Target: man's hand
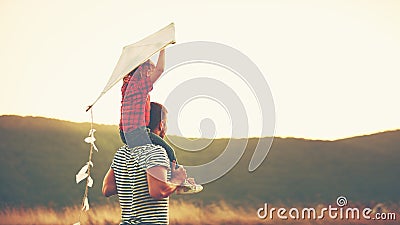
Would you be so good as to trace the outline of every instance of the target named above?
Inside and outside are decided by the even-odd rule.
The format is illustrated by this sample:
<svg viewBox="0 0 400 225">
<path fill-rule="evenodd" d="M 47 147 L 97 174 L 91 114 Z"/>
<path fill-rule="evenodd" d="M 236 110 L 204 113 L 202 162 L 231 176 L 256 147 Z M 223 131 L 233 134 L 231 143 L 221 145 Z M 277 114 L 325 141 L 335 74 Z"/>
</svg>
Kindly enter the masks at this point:
<svg viewBox="0 0 400 225">
<path fill-rule="evenodd" d="M 186 170 L 181 166 L 175 169 L 176 163 L 173 163 L 171 170 L 171 179 L 167 182 L 167 168 L 162 166 L 156 166 L 151 168 L 147 170 L 147 177 L 149 192 L 150 196 L 155 199 L 160 199 L 165 198 L 169 196 L 174 193 L 178 186 L 184 182 L 186 178 Z"/>
<path fill-rule="evenodd" d="M 185 169 L 181 166 L 180 165 L 177 169 L 176 166 L 176 161 L 173 161 L 172 164 L 171 173 L 171 177 L 170 182 L 178 186 L 182 184 L 185 180 L 187 178 L 187 174 Z"/>
</svg>

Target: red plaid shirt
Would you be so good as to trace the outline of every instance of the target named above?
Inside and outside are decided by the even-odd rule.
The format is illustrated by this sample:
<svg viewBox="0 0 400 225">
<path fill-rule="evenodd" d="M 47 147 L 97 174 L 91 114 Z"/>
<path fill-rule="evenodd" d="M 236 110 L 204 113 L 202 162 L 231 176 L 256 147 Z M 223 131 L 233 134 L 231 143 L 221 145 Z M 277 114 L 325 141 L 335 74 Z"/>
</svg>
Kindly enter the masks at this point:
<svg viewBox="0 0 400 225">
<path fill-rule="evenodd" d="M 120 129 L 126 132 L 130 132 L 134 130 L 139 127 L 146 126 L 149 124 L 150 116 L 150 97 L 148 93 L 153 89 L 152 83 L 149 77 L 140 78 L 139 76 L 132 76 L 128 83 L 124 83 L 121 89 L 122 95 L 121 108 L 121 112 Z"/>
</svg>

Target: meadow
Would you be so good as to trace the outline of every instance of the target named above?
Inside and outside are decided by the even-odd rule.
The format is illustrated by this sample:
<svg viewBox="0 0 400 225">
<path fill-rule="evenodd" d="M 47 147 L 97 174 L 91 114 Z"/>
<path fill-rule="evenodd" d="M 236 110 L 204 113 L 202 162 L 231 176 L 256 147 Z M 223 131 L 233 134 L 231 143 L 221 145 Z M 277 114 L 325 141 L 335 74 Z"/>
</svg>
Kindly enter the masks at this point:
<svg viewBox="0 0 400 225">
<path fill-rule="evenodd" d="M 390 224 L 398 224 L 397 220 L 345 220 L 324 218 L 319 220 L 269 219 L 259 219 L 256 212 L 266 201 L 272 207 L 296 208 L 307 207 L 319 207 L 326 203 L 334 203 L 339 196 L 345 196 L 352 206 L 375 208 L 379 206 L 389 212 L 395 212 L 398 220 L 400 209 L 400 151 L 400 130 L 330 141 L 310 140 L 295 138 L 275 138 L 267 158 L 255 172 L 248 172 L 249 162 L 259 139 L 253 138 L 249 139 L 243 156 L 232 170 L 216 181 L 205 184 L 203 192 L 192 196 L 175 196 L 171 198 L 170 224 L 334 224 Z M 0 116 L 0 181 L 0 224 L 15 225 L 38 224 L 42 225 L 75 224 L 79 219 L 80 211 L 79 207 L 84 189 L 84 182 L 76 184 L 75 175 L 87 161 L 89 146 L 83 140 L 88 134 L 89 124 L 34 117 Z M 82 214 L 81 224 L 118 224 L 120 215 L 117 197 L 106 198 L 101 195 L 101 183 L 104 175 L 108 169 L 116 149 L 121 145 L 116 126 L 96 124 L 96 145 L 100 150 L 93 155 L 93 173 L 94 185 L 89 191 L 90 210 Z M 234 146 L 242 146 L 244 139 L 216 139 L 203 150 L 195 153 L 175 147 L 180 164 L 195 165 L 208 162 L 216 157 L 222 152 L 229 141 Z M 194 141 L 175 136 L 175 141 L 180 144 Z M 199 138 L 196 143 L 209 142 Z"/>
<path fill-rule="evenodd" d="M 257 207 L 250 206 L 245 206 L 235 207 L 223 201 L 217 203 L 209 204 L 185 202 L 181 200 L 172 200 L 170 207 L 170 225 L 198 225 L 202 224 L 206 225 L 225 224 L 245 225 L 272 224 L 287 224 L 298 225 L 325 224 L 338 225 L 349 224 L 378 225 L 383 224 L 387 225 L 398 224 L 400 214 L 394 212 L 400 208 L 397 204 L 377 204 L 371 205 L 372 212 L 370 220 L 362 219 L 353 219 L 352 217 L 340 219 L 341 218 L 333 219 L 326 215 L 323 219 L 313 219 L 305 218 L 281 220 L 275 214 L 272 219 L 268 216 L 264 220 L 257 217 Z M 67 207 L 61 210 L 56 210 L 46 207 L 24 208 L 6 208 L 0 211 L 0 225 L 62 225 L 67 224 L 71 225 L 79 221 L 80 216 L 81 225 L 115 225 L 119 223 L 120 210 L 117 204 L 93 206 L 88 212 L 81 212 L 79 207 Z M 312 207 L 318 210 L 323 205 L 319 204 L 304 206 L 297 204 L 289 206 L 280 205 L 271 205 L 271 207 L 290 209 L 289 208 L 296 207 L 300 211 L 305 207 Z M 392 219 L 380 220 L 372 219 L 377 212 L 386 213 L 387 217 L 392 215 Z M 359 204 L 355 204 L 350 207 L 356 207 L 361 209 L 365 207 Z"/>
</svg>

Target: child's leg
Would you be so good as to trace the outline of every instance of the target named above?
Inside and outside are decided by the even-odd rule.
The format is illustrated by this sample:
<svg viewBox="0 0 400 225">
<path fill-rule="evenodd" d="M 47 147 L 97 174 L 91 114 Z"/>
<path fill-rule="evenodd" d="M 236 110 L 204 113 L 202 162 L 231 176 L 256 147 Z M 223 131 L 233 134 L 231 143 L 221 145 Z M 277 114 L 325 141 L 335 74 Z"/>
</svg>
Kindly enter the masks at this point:
<svg viewBox="0 0 400 225">
<path fill-rule="evenodd" d="M 125 139 L 125 135 L 123 131 L 120 129 L 119 132 L 120 137 L 122 142 L 125 144 L 127 144 Z"/>
<path fill-rule="evenodd" d="M 170 161 L 177 161 L 175 153 L 172 147 L 167 143 L 159 136 L 151 132 L 149 132 L 149 135 L 151 140 L 153 144 L 158 145 L 159 145 L 165 149 Z"/>
<path fill-rule="evenodd" d="M 172 147 L 167 143 L 159 136 L 153 133 L 148 130 L 149 136 L 151 140 L 154 145 L 158 145 L 164 148 L 165 149 L 170 161 L 172 167 L 172 161 L 173 161 L 177 162 L 176 158 L 175 153 Z M 177 189 L 176 193 L 179 194 L 194 194 L 199 192 L 203 190 L 203 186 L 195 184 L 193 178 L 188 178 L 185 182 L 185 184 L 179 188 Z M 176 165 L 177 169 L 179 167 L 178 162 Z"/>
<path fill-rule="evenodd" d="M 135 129 L 135 130 L 127 132 L 124 131 L 123 133 L 127 144 L 129 148 L 133 148 L 139 146 L 147 145 L 148 144 L 152 144 L 152 142 L 150 138 L 146 128 L 144 127 L 139 127 Z"/>
</svg>

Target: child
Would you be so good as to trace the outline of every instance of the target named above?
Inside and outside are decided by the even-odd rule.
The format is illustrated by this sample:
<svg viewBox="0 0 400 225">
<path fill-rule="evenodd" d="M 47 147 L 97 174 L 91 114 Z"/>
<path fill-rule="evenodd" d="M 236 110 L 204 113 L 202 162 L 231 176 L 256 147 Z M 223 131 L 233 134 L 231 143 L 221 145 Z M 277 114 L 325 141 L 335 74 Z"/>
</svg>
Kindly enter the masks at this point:
<svg viewBox="0 0 400 225">
<path fill-rule="evenodd" d="M 165 62 L 165 51 L 163 48 L 160 52 L 156 67 L 151 60 L 149 60 L 139 66 L 123 78 L 123 85 L 121 89 L 122 97 L 120 129 L 120 136 L 122 141 L 130 148 L 151 144 L 159 145 L 165 149 L 172 166 L 173 162 L 178 169 L 178 166 L 174 150 L 162 139 L 164 133 L 161 137 L 151 132 L 146 128 L 149 124 L 150 120 L 150 98 L 149 93 L 153 88 L 153 83 L 160 77 L 164 70 Z M 193 179 L 188 179 L 183 186 L 186 188 L 182 189 L 178 189 L 177 193 L 184 194 L 196 193 L 202 191 L 202 186 L 194 184 Z M 160 109 L 160 115 L 162 113 Z"/>
<path fill-rule="evenodd" d="M 148 93 L 152 90 L 152 85 L 160 76 L 164 70 L 165 60 L 165 51 L 161 49 L 158 61 L 156 66 L 149 60 L 139 66 L 123 78 L 123 84 L 121 89 L 122 97 L 120 129 L 120 135 L 122 142 L 126 144 L 131 148 L 152 143 L 164 147 L 171 162 L 176 161 L 176 159 L 174 151 L 163 139 L 146 129 L 150 122 L 150 97 Z"/>
<path fill-rule="evenodd" d="M 165 54 L 163 49 L 160 53 L 158 61 L 156 66 L 149 60 L 139 66 L 123 78 L 125 79 L 121 91 L 122 95 L 121 108 L 120 133 L 122 141 L 130 148 L 132 148 L 152 143 L 147 133 L 146 128 L 149 122 L 150 106 L 150 101 L 149 92 L 153 89 L 153 84 L 161 75 L 164 69 Z"/>
</svg>

